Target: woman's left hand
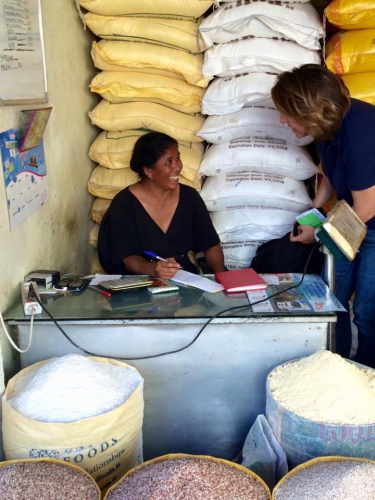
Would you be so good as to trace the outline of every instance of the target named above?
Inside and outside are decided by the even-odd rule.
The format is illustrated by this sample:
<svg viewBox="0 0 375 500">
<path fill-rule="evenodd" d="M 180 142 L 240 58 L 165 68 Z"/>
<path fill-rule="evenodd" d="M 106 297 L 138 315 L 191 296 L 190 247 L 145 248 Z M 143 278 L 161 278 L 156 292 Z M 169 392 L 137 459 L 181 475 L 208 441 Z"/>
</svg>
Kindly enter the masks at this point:
<svg viewBox="0 0 375 500">
<path fill-rule="evenodd" d="M 315 242 L 315 231 L 314 227 L 310 226 L 299 226 L 298 229 L 298 234 L 297 236 L 293 236 L 293 231 L 290 235 L 290 241 L 293 242 L 299 242 L 305 244 L 310 244 Z"/>
</svg>

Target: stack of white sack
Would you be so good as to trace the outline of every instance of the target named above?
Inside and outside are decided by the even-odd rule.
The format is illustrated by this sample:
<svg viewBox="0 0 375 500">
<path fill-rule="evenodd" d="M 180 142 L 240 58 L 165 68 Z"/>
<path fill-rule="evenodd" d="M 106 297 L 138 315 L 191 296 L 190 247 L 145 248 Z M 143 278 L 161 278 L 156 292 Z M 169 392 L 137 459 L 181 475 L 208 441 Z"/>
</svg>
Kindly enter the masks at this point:
<svg viewBox="0 0 375 500">
<path fill-rule="evenodd" d="M 326 48 L 326 62 L 329 69 L 340 76 L 349 89 L 351 97 L 370 103 L 375 105 L 375 53 L 374 49 L 375 27 L 375 3 L 371 0 L 335 0 L 328 5 L 325 11 L 327 18 L 333 25 L 338 27 L 341 31 L 329 38 Z"/>
<path fill-rule="evenodd" d="M 101 40 L 93 43 L 91 54 L 95 67 L 102 71 L 91 80 L 90 89 L 102 97 L 101 101 L 89 114 L 92 123 L 103 130 L 90 146 L 89 157 L 98 164 L 91 174 L 88 184 L 88 191 L 96 197 L 91 216 L 96 223 L 90 234 L 90 244 L 96 247 L 99 224 L 113 197 L 121 190 L 137 181 L 138 177 L 130 168 L 130 158 L 136 140 L 142 135 L 151 131 L 163 132 L 178 140 L 183 166 L 180 181 L 200 191 L 203 177 L 198 171 L 204 152 L 203 139 L 196 134 L 205 122 L 201 110 L 204 91 L 212 77 L 202 76 L 203 52 L 206 47 L 198 29 L 203 15 L 212 5 L 214 0 L 158 0 L 151 2 L 147 0 L 114 0 L 107 2 L 100 0 L 75 0 L 79 5 L 89 12 L 80 15 L 83 21 Z"/>
<path fill-rule="evenodd" d="M 313 140 L 310 136 L 298 140 L 287 124 L 280 124 L 280 116 L 271 99 L 271 90 L 279 73 L 307 63 L 320 64 L 320 41 L 324 33 L 321 20 L 315 8 L 307 2 L 292 3 L 287 1 L 276 2 L 266 1 L 239 0 L 234 2 L 217 2 L 221 5 L 203 20 L 198 29 L 208 50 L 204 54 L 203 75 L 207 77 L 215 77 L 205 92 L 202 102 L 202 112 L 208 116 L 198 135 L 212 144 L 205 154 L 199 172 L 207 177 L 201 191 L 223 245 L 226 266 L 230 269 L 250 267 L 257 248 L 261 243 L 284 236 L 292 227 L 296 215 L 312 205 L 303 182 L 318 172 L 310 156 L 304 147 Z"/>
</svg>

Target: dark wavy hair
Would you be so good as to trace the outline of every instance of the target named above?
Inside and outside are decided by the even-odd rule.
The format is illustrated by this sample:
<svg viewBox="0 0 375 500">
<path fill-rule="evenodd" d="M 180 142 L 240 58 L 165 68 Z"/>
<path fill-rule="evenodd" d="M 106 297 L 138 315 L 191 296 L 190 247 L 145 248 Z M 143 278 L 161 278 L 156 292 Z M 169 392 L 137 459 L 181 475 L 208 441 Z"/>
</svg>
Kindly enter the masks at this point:
<svg viewBox="0 0 375 500">
<path fill-rule="evenodd" d="M 276 107 L 284 117 L 295 119 L 300 125 L 305 127 L 307 133 L 317 140 L 324 140 L 332 138 L 341 125 L 342 121 L 350 106 L 350 96 L 348 88 L 339 77 L 323 66 L 315 64 L 306 64 L 278 75 L 276 82 L 271 91 L 272 98 Z"/>
<path fill-rule="evenodd" d="M 177 141 L 173 138 L 166 134 L 157 132 L 151 132 L 140 137 L 135 144 L 130 162 L 130 168 L 139 175 L 141 179 L 145 177 L 144 168 L 145 167 L 152 169 L 160 158 L 169 147 L 178 146 Z"/>
</svg>

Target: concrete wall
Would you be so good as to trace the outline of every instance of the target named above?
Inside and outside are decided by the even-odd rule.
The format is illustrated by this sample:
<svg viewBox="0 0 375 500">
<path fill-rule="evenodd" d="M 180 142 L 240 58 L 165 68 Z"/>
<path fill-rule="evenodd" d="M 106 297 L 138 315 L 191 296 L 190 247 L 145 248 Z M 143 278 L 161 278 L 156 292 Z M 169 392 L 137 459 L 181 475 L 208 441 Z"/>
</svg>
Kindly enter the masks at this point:
<svg viewBox="0 0 375 500">
<path fill-rule="evenodd" d="M 91 43 L 93 38 L 89 30 L 84 30 L 73 0 L 42 0 L 42 9 L 49 103 L 53 108 L 44 137 L 49 195 L 49 201 L 35 212 L 14 231 L 10 231 L 3 177 L 0 173 L 0 309 L 3 313 L 20 299 L 19 287 L 24 275 L 38 268 L 57 269 L 63 272 L 75 272 L 86 273 L 90 271 L 93 258 L 93 251 L 89 244 L 89 233 L 93 224 L 90 218 L 90 210 L 93 198 L 87 191 L 87 182 L 94 165 L 89 159 L 87 153 L 90 145 L 100 130 L 91 124 L 87 114 L 100 100 L 89 91 L 89 83 L 97 71 L 93 66 L 90 54 Z M 18 356 L 10 346 L 0 325 L 0 395 L 4 388 L 4 382 L 19 369 Z M 44 106 L 0 106 L 0 132 L 18 126 L 20 110 Z"/>
</svg>

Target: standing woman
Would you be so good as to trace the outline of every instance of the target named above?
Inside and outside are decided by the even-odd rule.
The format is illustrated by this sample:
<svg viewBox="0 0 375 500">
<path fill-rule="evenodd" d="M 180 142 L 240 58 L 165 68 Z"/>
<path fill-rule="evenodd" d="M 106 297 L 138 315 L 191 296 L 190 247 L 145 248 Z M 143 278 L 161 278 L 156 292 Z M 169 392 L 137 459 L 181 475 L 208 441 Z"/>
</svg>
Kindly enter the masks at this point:
<svg viewBox="0 0 375 500">
<path fill-rule="evenodd" d="M 172 278 L 180 267 L 187 271 L 198 273 L 196 265 L 189 259 L 188 251 L 196 252 L 203 251 L 207 264 L 213 273 L 225 270 L 223 253 L 218 236 L 213 226 L 207 209 L 201 197 L 193 188 L 179 184 L 179 177 L 182 167 L 177 141 L 168 135 L 156 132 L 151 132 L 139 138 L 135 145 L 129 167 L 140 176 L 139 181 L 123 190 L 115 196 L 100 225 L 98 240 L 98 254 L 102 267 L 110 274 L 143 274 L 166 279 Z M 145 250 L 150 251 L 167 260 L 151 262 L 145 255 Z"/>
<path fill-rule="evenodd" d="M 319 154 L 324 174 L 321 184 L 313 202 L 313 207 L 321 208 L 335 190 L 338 200 L 345 200 L 367 226 L 368 230 L 359 252 L 353 262 L 346 259 L 335 261 L 335 295 L 347 310 L 350 297 L 355 292 L 354 307 L 354 322 L 358 329 L 358 349 L 355 360 L 368 366 L 375 367 L 375 106 L 355 99 L 350 98 L 348 89 L 339 77 L 320 65 L 308 64 L 279 75 L 277 81 L 272 90 L 272 98 L 281 115 L 280 121 L 289 125 L 297 137 L 312 135 Z M 337 334 L 337 352 L 348 359 L 352 340 L 349 313 L 338 313 Z M 307 226 L 300 226 L 298 236 L 291 235 L 291 241 L 309 243 L 314 242 L 314 229 Z"/>
</svg>

